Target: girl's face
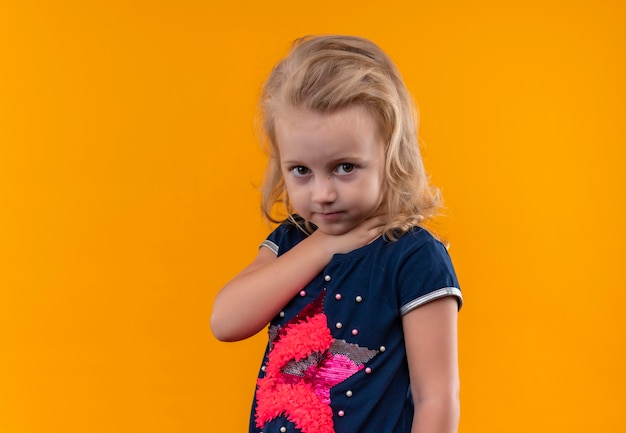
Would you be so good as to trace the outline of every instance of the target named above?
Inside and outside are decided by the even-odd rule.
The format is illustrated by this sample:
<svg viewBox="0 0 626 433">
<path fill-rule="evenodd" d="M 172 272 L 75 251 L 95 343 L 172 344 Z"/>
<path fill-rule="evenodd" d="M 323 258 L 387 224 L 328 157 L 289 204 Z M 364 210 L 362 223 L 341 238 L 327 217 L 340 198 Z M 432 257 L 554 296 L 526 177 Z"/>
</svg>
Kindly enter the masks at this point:
<svg viewBox="0 0 626 433">
<path fill-rule="evenodd" d="M 367 110 L 358 105 L 330 114 L 322 114 L 304 109 L 296 109 L 278 116 L 275 121 L 276 139 L 280 157 L 280 162 L 290 203 L 300 216 L 316 225 L 323 232 L 334 235 L 346 233 L 375 212 L 382 202 L 385 158 L 383 142 L 375 122 Z"/>
</svg>

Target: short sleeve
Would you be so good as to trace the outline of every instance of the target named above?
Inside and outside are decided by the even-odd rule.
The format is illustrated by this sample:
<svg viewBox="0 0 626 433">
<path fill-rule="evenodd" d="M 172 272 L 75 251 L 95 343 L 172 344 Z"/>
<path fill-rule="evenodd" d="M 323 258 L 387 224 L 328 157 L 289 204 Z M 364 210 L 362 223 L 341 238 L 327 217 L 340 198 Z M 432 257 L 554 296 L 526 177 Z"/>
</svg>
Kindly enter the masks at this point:
<svg viewBox="0 0 626 433">
<path fill-rule="evenodd" d="M 308 236 L 303 229 L 299 227 L 295 224 L 289 221 L 286 221 L 281 224 L 272 231 L 264 241 L 260 244 L 259 248 L 268 248 L 275 254 L 279 256 L 290 250 L 295 245 Z"/>
<path fill-rule="evenodd" d="M 400 306 L 400 314 L 403 315 L 429 302 L 443 297 L 452 296 L 456 298 L 460 309 L 463 303 L 463 299 L 451 259 L 444 245 L 423 229 L 420 233 L 407 235 L 415 237 L 407 247 L 402 249 L 402 256 L 401 264 L 398 270 L 396 282 L 398 286 Z"/>
</svg>

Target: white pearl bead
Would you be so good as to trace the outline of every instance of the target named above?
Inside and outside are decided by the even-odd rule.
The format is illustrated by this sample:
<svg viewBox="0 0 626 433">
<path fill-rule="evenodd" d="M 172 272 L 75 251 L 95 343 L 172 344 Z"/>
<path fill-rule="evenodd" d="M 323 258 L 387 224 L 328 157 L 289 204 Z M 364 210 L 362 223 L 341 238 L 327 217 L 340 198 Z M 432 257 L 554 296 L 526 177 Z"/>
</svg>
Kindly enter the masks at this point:
<svg viewBox="0 0 626 433">
<path fill-rule="evenodd" d="M 380 352 L 384 352 L 386 349 L 386 347 L 384 346 L 380 346 Z"/>
<path fill-rule="evenodd" d="M 337 322 L 335 326 L 336 326 L 337 329 L 341 329 L 343 325 L 342 324 L 341 322 Z"/>
<path fill-rule="evenodd" d="M 329 275 L 325 275 L 324 280 L 327 282 L 331 280 L 331 276 Z"/>
<path fill-rule="evenodd" d="M 363 298 L 360 296 L 356 296 L 355 300 L 359 303 L 362 302 Z"/>
<path fill-rule="evenodd" d="M 349 391 L 345 391 L 347 392 L 345 393 L 347 397 L 352 397 L 353 393 L 351 390 L 347 390 Z"/>
</svg>

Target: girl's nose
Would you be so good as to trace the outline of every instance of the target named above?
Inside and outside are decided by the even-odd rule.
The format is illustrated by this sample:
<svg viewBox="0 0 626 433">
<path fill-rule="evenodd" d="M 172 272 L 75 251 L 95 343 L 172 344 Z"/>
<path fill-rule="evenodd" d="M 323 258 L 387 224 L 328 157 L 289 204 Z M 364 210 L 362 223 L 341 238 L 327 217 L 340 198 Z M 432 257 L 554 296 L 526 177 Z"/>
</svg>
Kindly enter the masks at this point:
<svg viewBox="0 0 626 433">
<path fill-rule="evenodd" d="M 312 188 L 312 201 L 316 203 L 330 203 L 336 200 L 337 194 L 331 179 L 329 178 L 318 178 L 314 180 Z"/>
</svg>

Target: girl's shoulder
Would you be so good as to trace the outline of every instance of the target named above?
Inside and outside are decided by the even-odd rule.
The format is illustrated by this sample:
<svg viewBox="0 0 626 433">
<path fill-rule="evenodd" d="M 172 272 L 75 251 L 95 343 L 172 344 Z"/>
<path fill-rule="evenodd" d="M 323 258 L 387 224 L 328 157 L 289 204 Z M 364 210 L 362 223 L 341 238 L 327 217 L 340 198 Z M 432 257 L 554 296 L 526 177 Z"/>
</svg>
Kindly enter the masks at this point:
<svg viewBox="0 0 626 433">
<path fill-rule="evenodd" d="M 398 237 L 395 241 L 385 240 L 378 250 L 376 260 L 387 263 L 390 269 L 396 269 L 405 267 L 415 271 L 419 270 L 432 271 L 436 269 L 453 273 L 453 264 L 447 248 L 441 241 L 425 228 L 419 227 L 415 227 Z"/>
<path fill-rule="evenodd" d="M 385 246 L 400 250 L 407 249 L 418 249 L 422 248 L 438 250 L 448 250 L 445 244 L 424 227 L 416 226 L 408 230 L 407 232 L 397 235 L 395 240 L 386 239 Z"/>
<path fill-rule="evenodd" d="M 279 224 L 268 236 L 264 242 L 261 245 L 269 248 L 279 256 L 289 250 L 305 238 L 309 236 L 308 228 L 306 226 L 305 220 L 297 215 L 293 215 Z"/>
</svg>

